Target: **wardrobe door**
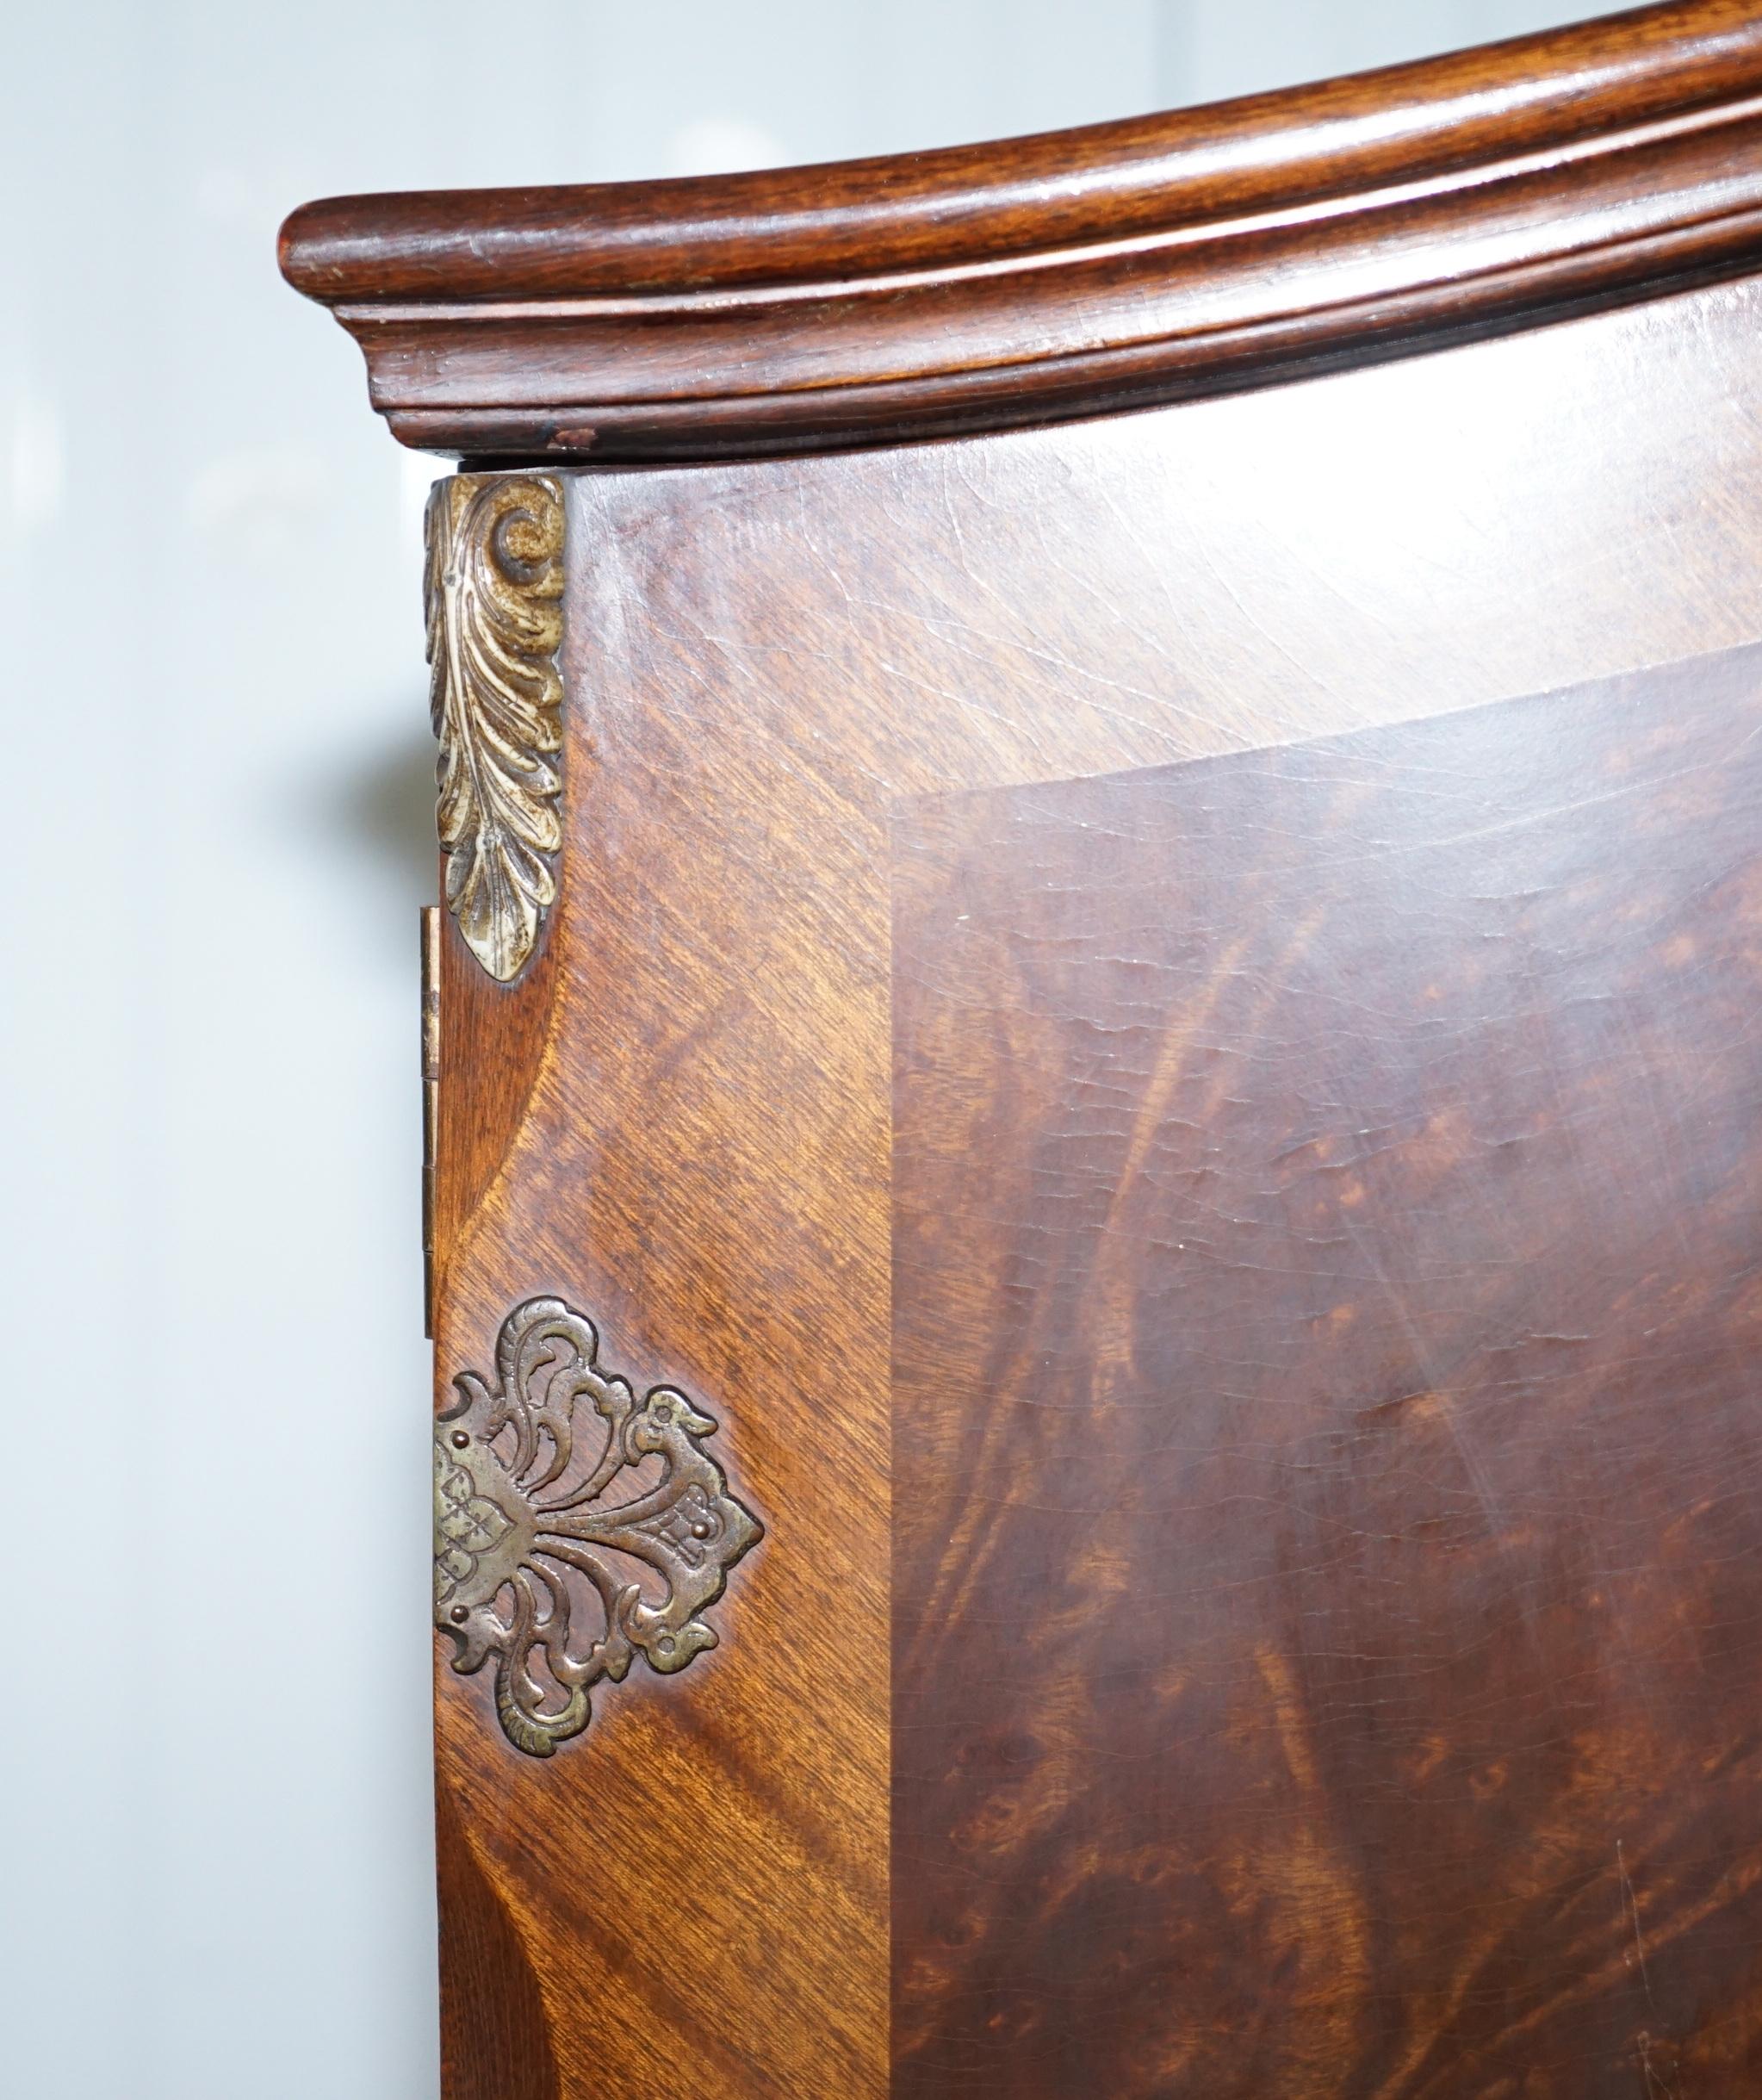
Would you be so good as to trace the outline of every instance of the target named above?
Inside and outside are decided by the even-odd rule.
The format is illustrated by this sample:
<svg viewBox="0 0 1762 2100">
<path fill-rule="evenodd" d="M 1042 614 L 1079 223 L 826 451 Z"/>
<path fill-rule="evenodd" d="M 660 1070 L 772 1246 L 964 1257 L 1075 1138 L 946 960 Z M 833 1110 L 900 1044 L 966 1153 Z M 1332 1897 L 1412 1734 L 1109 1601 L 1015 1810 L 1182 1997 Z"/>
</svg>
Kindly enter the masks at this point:
<svg viewBox="0 0 1762 2100">
<path fill-rule="evenodd" d="M 462 457 L 430 506 L 427 628 L 441 758 L 439 899 L 425 923 L 430 1308 L 435 1348 L 437 1750 L 446 2100 L 1583 2100 L 1746 2090 L 1760 2076 L 1762 1519 L 1756 1479 L 1758 810 L 1762 646 L 1762 16 L 1734 0 L 1688 0 L 1504 47 L 1219 109 L 886 163 L 670 184 L 336 201 L 295 214 L 284 266 L 363 343 L 376 402 L 404 440 Z"/>
</svg>

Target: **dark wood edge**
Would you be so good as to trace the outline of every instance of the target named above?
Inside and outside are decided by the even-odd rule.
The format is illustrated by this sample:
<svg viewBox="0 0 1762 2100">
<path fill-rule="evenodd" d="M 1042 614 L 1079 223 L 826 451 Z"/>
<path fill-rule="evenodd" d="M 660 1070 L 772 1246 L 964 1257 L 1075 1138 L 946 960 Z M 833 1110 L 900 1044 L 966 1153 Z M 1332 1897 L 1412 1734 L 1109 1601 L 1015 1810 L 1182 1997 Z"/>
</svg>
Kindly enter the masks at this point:
<svg viewBox="0 0 1762 2100">
<path fill-rule="evenodd" d="M 1283 93 L 983 147 L 695 181 L 353 198 L 303 207 L 282 232 L 282 269 L 293 284 L 332 308 L 366 352 L 374 401 L 406 444 L 500 459 L 681 460 L 941 436 L 1245 386 L 1403 352 L 1746 271 L 1762 260 L 1762 0 L 1679 0 L 1545 34 Z"/>
</svg>

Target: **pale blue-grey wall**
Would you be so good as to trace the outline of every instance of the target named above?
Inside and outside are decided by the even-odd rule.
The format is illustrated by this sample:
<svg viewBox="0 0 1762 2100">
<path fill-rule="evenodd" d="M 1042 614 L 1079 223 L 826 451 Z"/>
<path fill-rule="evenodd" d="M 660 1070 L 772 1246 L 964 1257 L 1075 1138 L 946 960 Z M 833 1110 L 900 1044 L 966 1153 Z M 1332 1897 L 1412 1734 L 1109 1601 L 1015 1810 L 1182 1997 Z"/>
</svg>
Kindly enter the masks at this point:
<svg viewBox="0 0 1762 2100">
<path fill-rule="evenodd" d="M 0 296 L 0 631 L 4 633 L 8 864 L 0 1233 L 6 1318 L 0 1748 L 0 2090 L 42 2100 L 425 2100 L 436 2091 L 427 1751 L 425 1359 L 418 1329 L 413 915 L 431 885 L 427 749 L 417 598 L 416 512 L 431 468 L 398 453 L 368 413 L 353 346 L 276 278 L 273 231 L 295 202 L 344 189 L 636 176 L 923 146 L 1115 115 L 1414 53 L 1594 11 L 1513 0 L 695 0 L 612 8 L 603 0 L 316 0 L 264 8 L 208 0 L 13 8 L 0 26 L 0 156 L 7 179 Z"/>
</svg>

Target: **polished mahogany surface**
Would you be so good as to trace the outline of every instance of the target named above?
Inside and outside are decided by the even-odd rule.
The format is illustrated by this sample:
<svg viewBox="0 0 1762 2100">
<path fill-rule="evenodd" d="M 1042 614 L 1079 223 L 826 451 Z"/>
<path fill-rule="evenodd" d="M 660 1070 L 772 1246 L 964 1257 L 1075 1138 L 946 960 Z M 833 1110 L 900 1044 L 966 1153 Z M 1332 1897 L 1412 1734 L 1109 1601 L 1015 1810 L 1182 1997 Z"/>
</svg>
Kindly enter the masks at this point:
<svg viewBox="0 0 1762 2100">
<path fill-rule="evenodd" d="M 991 428 L 1258 384 L 1540 320 L 1753 268 L 1762 257 L 1762 21 L 1751 0 L 1681 0 L 1541 36 L 1295 90 L 1028 140 L 843 165 L 667 183 L 341 199 L 303 207 L 282 229 L 282 268 L 299 289 L 332 307 L 366 353 L 374 401 L 406 443 L 487 457 L 618 460 L 785 451 Z"/>
<path fill-rule="evenodd" d="M 537 1290 L 593 1308 L 629 1375 L 677 1381 L 721 1423 L 717 1442 L 766 1532 L 717 1611 L 721 1646 L 675 1681 L 630 1681 L 605 1699 L 590 1731 L 543 1764 L 512 1753 L 482 1677 L 439 1677 L 449 2100 L 884 2100 L 893 1988 L 945 1991 L 966 2021 L 955 1909 L 930 1915 L 946 1869 L 890 1861 L 895 1788 L 924 1768 L 893 1728 L 895 1587 L 917 1609 L 903 1484 L 923 1462 L 895 1438 L 895 892 L 909 892 L 897 841 L 933 819 L 944 858 L 996 836 L 999 797 L 1089 792 L 1085 776 L 1148 774 L 1163 785 L 1188 761 L 1399 724 L 1762 638 L 1762 384 L 1753 287 L 1713 289 L 1311 385 L 954 445 L 564 479 L 568 513 L 563 884 L 538 954 L 511 988 L 495 987 L 448 927 L 437 1211 L 437 1382 L 484 1364 L 508 1308 Z M 1275 1711 L 1237 1760 L 1245 1786 L 1288 1807 Z M 989 1245 L 977 1221 L 928 1289 L 955 1289 Z M 1635 762 L 1675 687 L 1635 689 Z M 935 2073 L 902 2012 L 898 2079 Z M 1194 924 L 1192 885 L 1170 883 L 1155 923 Z M 1473 1715 L 1462 1758 L 1524 1713 Z M 1098 867 L 1128 874 L 1117 836 L 1084 831 Z M 1092 2028 L 1087 2045 L 1117 2068 L 1130 2035 Z M 1634 1876 L 1647 1932 L 1673 1898 Z M 1114 1842 L 1142 1842 L 1136 1807 L 1120 1792 Z M 949 1902 L 988 1916 L 977 1867 Z M 977 1187 L 1013 1140 L 972 1148 Z M 903 1959 L 932 1935 L 945 1959 L 929 1970 Z M 1023 1016 L 1006 1003 L 991 1018 L 1001 1043 Z"/>
<path fill-rule="evenodd" d="M 897 2095 L 1349 2099 L 1749 2091 L 1762 2077 L 1762 1736 L 1756 1685 L 1762 1609 L 1762 650 L 1745 650 L 1576 693 L 1213 761 L 918 803 L 895 822 L 893 1956 Z"/>
<path fill-rule="evenodd" d="M 512 1744 L 489 1671 L 437 1680 L 446 2100 L 902 2100 L 1312 2093 L 1363 2100 L 1680 2100 L 1754 2084 L 1752 1525 L 1745 1389 L 1753 675 L 1762 620 L 1762 383 L 1756 357 L 1762 7 L 1690 0 L 1520 45 L 1208 111 L 889 165 L 637 189 L 332 203 L 289 223 L 287 267 L 364 342 L 375 397 L 401 438 L 544 474 L 567 536 L 530 636 L 561 622 L 556 878 L 531 954 L 504 984 L 442 918 L 433 1182 L 437 1396 L 492 1363 L 512 1308 L 551 1296 L 590 1311 L 620 1374 L 703 1407 L 733 1494 L 766 1528 L 714 1612 L 718 1643 L 675 1677 L 634 1671 L 551 1757 Z"/>
</svg>

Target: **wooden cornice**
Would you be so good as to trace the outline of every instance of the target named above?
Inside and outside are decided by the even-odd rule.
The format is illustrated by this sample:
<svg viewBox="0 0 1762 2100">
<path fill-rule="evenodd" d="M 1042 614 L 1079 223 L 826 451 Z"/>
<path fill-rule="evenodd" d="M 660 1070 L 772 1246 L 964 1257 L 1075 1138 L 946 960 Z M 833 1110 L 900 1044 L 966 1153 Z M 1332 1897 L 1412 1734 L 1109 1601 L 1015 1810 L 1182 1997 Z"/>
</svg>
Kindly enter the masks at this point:
<svg viewBox="0 0 1762 2100">
<path fill-rule="evenodd" d="M 685 181 L 351 197 L 303 206 L 282 230 L 282 268 L 295 287 L 330 307 L 365 351 L 373 402 L 406 444 L 487 460 L 580 462 L 710 458 L 938 437 L 1229 390 L 1440 345 L 1741 273 L 1762 264 L 1762 0 L 1677 0 L 1548 34 L 1275 94 L 982 146 Z"/>
</svg>

